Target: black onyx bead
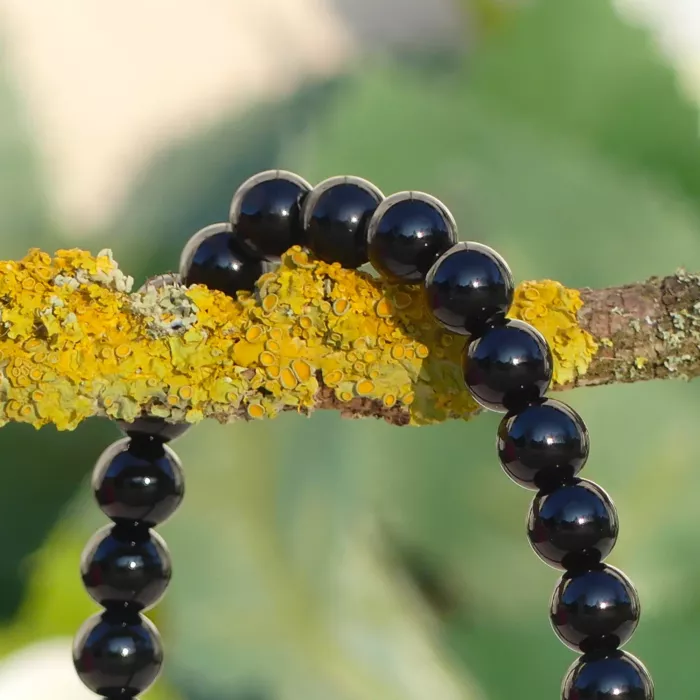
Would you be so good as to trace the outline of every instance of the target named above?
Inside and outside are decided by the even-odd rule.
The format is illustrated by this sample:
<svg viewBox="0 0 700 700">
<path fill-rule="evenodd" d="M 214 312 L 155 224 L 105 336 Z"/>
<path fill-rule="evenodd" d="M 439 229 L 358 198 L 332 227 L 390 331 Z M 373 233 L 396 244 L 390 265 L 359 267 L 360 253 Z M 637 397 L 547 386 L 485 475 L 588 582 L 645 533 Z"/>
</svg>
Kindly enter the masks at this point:
<svg viewBox="0 0 700 700">
<path fill-rule="evenodd" d="M 181 464 L 172 449 L 158 441 L 134 440 L 125 438 L 115 442 L 104 451 L 98 459 L 94 469 L 92 483 L 96 499 L 103 512 L 114 521 L 130 523 L 139 522 L 151 526 L 164 522 L 179 506 L 184 495 L 184 482 Z"/>
<path fill-rule="evenodd" d="M 525 488 L 547 490 L 575 477 L 582 469 L 588 457 L 590 444 L 588 431 L 582 419 L 572 408 L 557 400 L 547 399 L 530 405 L 516 413 L 509 413 L 503 417 L 498 430 L 497 448 L 502 467 L 511 479 Z"/>
<path fill-rule="evenodd" d="M 106 608 L 130 607 L 135 610 L 143 610 L 156 604 L 164 594 L 172 575 L 171 562 L 165 543 L 156 533 L 143 526 L 118 525 L 106 526 L 96 533 L 84 550 L 81 560 L 81 575 L 86 590 L 96 602 Z"/>
<path fill-rule="evenodd" d="M 421 192 L 400 192 L 385 199 L 378 207 L 369 222 L 367 235 L 369 260 L 377 271 L 391 281 L 413 284 L 422 282 L 439 256 L 455 244 L 457 239 L 457 227 L 449 211 L 438 199 Z"/>
<path fill-rule="evenodd" d="M 562 700 L 654 700 L 654 685 L 649 673 L 640 660 L 628 653 L 618 650 L 606 653 L 585 655 L 580 658 L 569 668 L 562 685 Z"/>
<path fill-rule="evenodd" d="M 425 297 L 428 305 L 437 321 L 453 333 L 475 335 L 481 332 L 486 324 L 495 317 L 501 317 L 506 314 L 513 300 L 514 284 L 511 272 L 504 259 L 492 249 L 479 243 L 468 242 L 456 244 L 441 256 L 429 270 L 425 283 Z"/>
<path fill-rule="evenodd" d="M 625 644 L 629 640 L 637 626 L 640 615 L 639 599 L 633 585 L 622 572 L 612 567 L 602 564 L 588 571 L 567 573 L 562 577 L 552 597 L 550 619 L 555 632 L 565 644 L 576 651 L 585 653 L 614 649 Z"/>
<path fill-rule="evenodd" d="M 606 492 L 596 484 L 586 480 L 577 480 L 572 483 L 566 484 L 549 493 L 540 493 L 534 499 L 528 516 L 527 529 L 529 539 L 536 553 L 547 563 L 556 568 L 571 570 L 584 570 L 597 565 L 612 551 L 618 536 L 618 521 L 615 507 Z"/>
<path fill-rule="evenodd" d="M 340 176 L 327 179 L 314 188 L 304 202 L 301 217 L 305 243 L 319 259 L 329 263 L 338 262 L 344 267 L 350 269 L 359 267 L 368 261 L 367 246 L 367 229 L 370 218 L 384 197 L 381 191 L 367 181 L 356 177 Z"/>
<path fill-rule="evenodd" d="M 120 420 L 116 422 L 121 431 L 130 436 L 138 435 L 149 436 L 159 439 L 164 442 L 172 441 L 185 433 L 193 425 L 189 423 L 171 423 L 159 417 L 144 415 L 131 422 Z M 137 293 L 146 292 L 150 289 L 158 289 L 166 285 L 181 283 L 180 274 L 169 273 L 151 277 L 138 289 Z"/>
<path fill-rule="evenodd" d="M 475 400 L 484 407 L 493 411 L 516 411 L 525 407 L 528 403 L 538 401 L 546 392 L 551 381 L 553 368 L 551 352 L 545 339 L 535 328 L 519 320 L 509 320 L 502 324 L 489 326 L 481 337 L 465 346 L 463 357 L 463 371 L 466 384 Z"/>
<path fill-rule="evenodd" d="M 121 611 L 107 611 L 89 618 L 76 636 L 73 648 L 74 665 L 81 680 L 90 689 L 99 695 L 111 698 L 133 698 L 148 689 L 156 679 L 161 669 L 163 658 L 162 646 L 158 632 L 151 622 L 138 614 Z"/>
<path fill-rule="evenodd" d="M 193 235 L 182 250 L 179 270 L 182 281 L 185 285 L 201 284 L 235 298 L 237 291 L 253 291 L 256 282 L 264 271 L 263 262 L 246 250 L 232 233 L 231 226 L 227 223 L 218 223 L 206 227 Z"/>
<path fill-rule="evenodd" d="M 230 210 L 230 222 L 236 234 L 244 244 L 257 255 L 273 261 L 277 259 L 288 249 L 303 242 L 300 215 L 300 210 L 304 199 L 311 189 L 310 184 L 296 174 L 281 170 L 269 170 L 252 177 L 245 181 L 234 194 Z"/>
</svg>

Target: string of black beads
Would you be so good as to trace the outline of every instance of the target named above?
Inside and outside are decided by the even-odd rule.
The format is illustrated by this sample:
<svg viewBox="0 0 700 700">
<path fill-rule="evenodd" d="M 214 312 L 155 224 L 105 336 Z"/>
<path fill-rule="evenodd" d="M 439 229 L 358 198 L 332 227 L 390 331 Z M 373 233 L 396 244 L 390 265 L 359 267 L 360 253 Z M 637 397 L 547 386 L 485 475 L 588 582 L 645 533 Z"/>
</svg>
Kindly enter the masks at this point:
<svg viewBox="0 0 700 700">
<path fill-rule="evenodd" d="M 159 675 L 163 661 L 163 649 L 157 629 L 143 614 L 163 597 L 172 575 L 171 559 L 164 541 L 151 529 L 169 518 L 180 504 L 184 495 L 184 479 L 180 461 L 167 443 L 183 434 L 190 425 L 170 423 L 157 417 L 143 416 L 130 423 L 118 422 L 127 437 L 114 443 L 99 458 L 93 472 L 93 488 L 98 505 L 114 523 L 97 532 L 85 549 L 81 561 L 82 578 L 89 595 L 105 609 L 87 621 L 76 636 L 73 653 L 75 669 L 86 686 L 106 700 L 124 700 L 135 698 L 149 688 Z M 251 290 L 265 268 L 265 260 L 234 235 L 230 223 L 217 223 L 202 229 L 192 237 L 182 251 L 179 275 L 168 274 L 151 279 L 139 291 L 175 283 L 203 284 L 233 296 L 239 290 Z M 257 208 L 280 203 L 275 197 L 288 197 L 290 187 L 277 186 L 267 204 L 259 191 L 264 180 L 258 179 Z M 275 228 L 274 213 L 269 211 L 261 219 L 273 236 L 281 227 Z M 283 208 L 275 210 L 280 216 L 290 218 Z"/>
<path fill-rule="evenodd" d="M 437 321 L 451 332 L 467 336 L 462 360 L 465 383 L 477 403 L 490 410 L 505 413 L 498 432 L 498 454 L 504 470 L 517 484 L 537 492 L 528 515 L 527 534 L 534 550 L 543 561 L 564 572 L 551 600 L 550 619 L 557 637 L 582 656 L 569 669 L 562 686 L 561 700 L 654 700 L 654 685 L 642 662 L 621 649 L 636 629 L 641 609 L 634 586 L 620 571 L 604 563 L 617 540 L 618 522 L 614 504 L 599 486 L 578 476 L 589 455 L 589 436 L 581 417 L 567 405 L 544 397 L 552 379 L 552 355 L 544 337 L 531 325 L 505 317 L 513 301 L 514 283 L 508 264 L 492 248 L 473 242 L 457 243 L 457 225 L 445 204 L 423 192 L 402 192 L 386 197 L 370 182 L 349 175 L 327 179 L 314 188 L 295 173 L 272 169 L 248 179 L 233 195 L 229 222 L 211 225 L 195 234 L 184 248 L 180 263 L 180 279 L 186 285 L 198 283 L 234 296 L 237 290 L 251 290 L 267 266 L 293 245 L 305 245 L 321 260 L 353 268 L 368 262 L 392 282 L 424 285 L 425 300 Z M 183 496 L 180 464 L 166 443 L 179 429 L 154 418 L 141 419 L 126 429 L 129 437 L 108 448 L 97 463 L 94 480 L 98 503 L 115 524 L 98 533 L 83 557 L 83 578 L 90 593 L 106 610 L 88 621 L 75 642 L 76 667 L 86 685 L 107 699 L 134 698 L 154 681 L 163 659 L 156 629 L 140 614 L 161 597 L 170 578 L 170 561 L 163 542 L 149 529 L 171 515 Z"/>
<path fill-rule="evenodd" d="M 142 614 L 161 599 L 171 578 L 171 561 L 165 543 L 151 528 L 164 522 L 180 504 L 184 493 L 182 469 L 178 458 L 162 437 L 135 432 L 109 446 L 98 459 L 93 472 L 93 491 L 100 507 L 113 523 L 99 530 L 84 550 L 81 561 L 82 580 L 89 594 L 105 610 L 88 620 L 77 634 L 74 645 L 74 663 L 79 676 L 87 687 L 104 698 L 134 698 L 151 686 L 159 674 L 163 660 L 161 640 L 155 626 Z"/>
<path fill-rule="evenodd" d="M 188 428 L 188 424 L 174 424 L 155 417 L 144 416 L 131 423 L 117 422 L 126 437 L 115 442 L 100 455 L 93 470 L 92 487 L 99 507 L 113 522 L 100 529 L 88 543 L 81 558 L 81 574 L 86 591 L 105 610 L 87 620 L 76 636 L 73 652 L 75 668 L 85 685 L 105 699 L 133 698 L 150 687 L 159 674 L 163 660 L 162 644 L 157 629 L 143 614 L 162 598 L 172 576 L 171 559 L 165 543 L 152 528 L 168 519 L 181 503 L 184 493 L 184 482 L 181 463 L 167 443 L 183 434 Z M 148 280 L 139 292 L 148 287 L 156 289 L 177 281 L 175 275 L 164 275 Z"/>
<path fill-rule="evenodd" d="M 545 398 L 552 376 L 552 355 L 545 339 L 532 325 L 505 317 L 513 301 L 514 283 L 508 264 L 493 249 L 475 242 L 457 243 L 457 226 L 448 209 L 434 197 L 421 192 L 401 192 L 382 199 L 379 189 L 359 178 L 339 177 L 326 180 L 311 191 L 300 204 L 301 222 L 294 242 L 304 244 L 323 260 L 354 268 L 369 260 L 377 271 L 395 283 L 424 284 L 425 300 L 437 321 L 451 332 L 467 336 L 463 357 L 464 380 L 475 401 L 489 410 L 505 413 L 498 432 L 498 453 L 504 470 L 516 483 L 536 492 L 528 518 L 527 533 L 534 550 L 543 561 L 564 572 L 552 596 L 550 618 L 555 633 L 566 645 L 583 655 L 569 669 L 562 686 L 562 700 L 597 700 L 608 696 L 621 700 L 653 700 L 655 686 L 641 661 L 621 649 L 638 626 L 640 607 L 637 593 L 626 575 L 603 562 L 613 549 L 619 529 L 615 506 L 602 488 L 577 476 L 588 458 L 589 438 L 585 424 L 575 411 L 559 401 Z M 259 238 L 254 226 L 247 230 L 250 241 Z"/>
<path fill-rule="evenodd" d="M 528 515 L 527 532 L 533 549 L 543 561 L 564 572 L 554 592 L 549 612 L 553 629 L 562 642 L 583 656 L 569 668 L 561 690 L 563 700 L 586 700 L 613 696 L 622 700 L 652 700 L 655 691 L 650 676 L 639 660 L 620 649 L 631 637 L 639 623 L 640 605 L 635 587 L 622 572 L 604 563 L 618 537 L 618 522 L 615 507 L 605 491 L 593 483 L 577 476 L 588 458 L 589 438 L 585 424 L 575 411 L 561 402 L 544 398 L 552 377 L 552 355 L 544 337 L 530 325 L 505 317 L 512 300 L 514 284 L 508 266 L 496 252 L 483 245 L 462 242 L 444 253 L 435 263 L 426 276 L 425 297 L 437 320 L 446 328 L 469 335 L 463 355 L 464 382 L 477 402 L 487 409 L 505 413 L 498 432 L 498 454 L 504 470 L 519 485 L 537 491 Z"/>
</svg>

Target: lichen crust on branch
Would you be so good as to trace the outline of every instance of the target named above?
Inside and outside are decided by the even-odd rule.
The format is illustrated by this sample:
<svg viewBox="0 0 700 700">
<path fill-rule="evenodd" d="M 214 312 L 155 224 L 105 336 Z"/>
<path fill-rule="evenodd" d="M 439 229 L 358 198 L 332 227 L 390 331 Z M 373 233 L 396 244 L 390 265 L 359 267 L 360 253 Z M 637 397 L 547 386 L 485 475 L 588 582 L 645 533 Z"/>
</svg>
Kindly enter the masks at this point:
<svg viewBox="0 0 700 700">
<path fill-rule="evenodd" d="M 101 416 L 132 421 L 143 413 L 177 422 L 213 418 L 223 423 L 239 419 L 269 419 L 288 409 L 307 414 L 318 408 L 337 409 L 349 416 L 379 416 L 395 424 L 428 424 L 452 418 L 468 419 L 480 411 L 462 381 L 461 354 L 466 339 L 443 330 L 434 321 L 424 301 L 420 287 L 394 285 L 362 271 L 348 270 L 315 259 L 297 246 L 286 253 L 277 269 L 260 277 L 255 293 L 240 292 L 236 300 L 200 285 L 185 287 L 177 283 L 132 293 L 133 280 L 121 272 L 108 249 L 93 255 L 78 249 L 57 251 L 53 256 L 33 248 L 22 261 L 0 262 L 0 424 L 15 421 L 73 429 L 86 417 Z M 598 349 L 595 338 L 580 325 L 581 293 L 550 280 L 520 284 L 510 315 L 531 322 L 550 341 L 555 361 L 554 384 L 565 385 L 586 372 Z"/>
</svg>

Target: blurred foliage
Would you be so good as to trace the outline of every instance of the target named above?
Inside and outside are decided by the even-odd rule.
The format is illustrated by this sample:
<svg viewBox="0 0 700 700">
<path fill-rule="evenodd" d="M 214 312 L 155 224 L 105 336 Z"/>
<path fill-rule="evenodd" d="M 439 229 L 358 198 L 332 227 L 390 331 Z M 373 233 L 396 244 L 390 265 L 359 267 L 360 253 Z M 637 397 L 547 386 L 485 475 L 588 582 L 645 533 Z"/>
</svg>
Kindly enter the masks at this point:
<svg viewBox="0 0 700 700">
<path fill-rule="evenodd" d="M 518 0 L 462 0 L 465 10 L 480 34 L 489 33 L 500 29 L 509 21 L 517 7 Z"/>
<path fill-rule="evenodd" d="M 60 433 L 51 427 L 45 429 L 38 435 L 35 429 L 25 425 L 13 424 L 0 431 L 0 450 L 6 457 L 0 492 L 0 512 L 4 525 L 0 530 L 0 544 L 3 554 L 3 565 L 0 569 L 0 618 L 9 619 L 17 613 L 31 568 L 31 561 L 25 558 L 41 545 L 47 534 L 59 521 L 65 505 L 75 494 L 86 474 L 85 464 L 89 464 L 97 458 L 102 450 L 114 437 L 116 430 L 106 421 L 95 420 L 82 425 L 73 433 Z M 16 523 L 21 523 L 21 537 L 17 533 Z"/>
<path fill-rule="evenodd" d="M 168 652 L 167 677 L 189 700 L 380 700 L 509 698 L 517 695 L 554 698 L 572 656 L 548 629 L 547 602 L 557 577 L 528 550 L 522 527 L 529 495 L 508 482 L 496 464 L 493 445 L 498 416 L 413 430 L 316 414 L 311 421 L 289 415 L 268 424 L 199 426 L 177 443 L 188 472 L 188 496 L 180 514 L 162 529 L 173 550 L 176 577 L 160 613 Z M 553 277 L 571 285 L 615 285 L 684 266 L 700 270 L 698 115 L 646 32 L 621 22 L 605 0 L 539 0 L 484 37 L 457 69 L 432 56 L 358 64 L 353 71 L 197 133 L 154 160 L 108 232 L 118 259 L 136 277 L 176 268 L 181 245 L 198 227 L 226 218 L 230 196 L 244 178 L 264 168 L 296 169 L 311 181 L 349 171 L 375 181 L 383 190 L 424 189 L 445 200 L 461 224 L 461 238 L 482 240 L 503 251 L 520 278 Z M 629 648 L 647 661 L 662 695 L 679 696 L 694 683 L 694 631 L 700 622 L 700 559 L 692 556 L 700 516 L 693 499 L 700 477 L 694 467 L 694 436 L 700 402 L 686 384 L 664 383 L 577 391 L 569 398 L 591 429 L 593 450 L 585 476 L 602 483 L 618 504 L 623 530 L 611 562 L 628 572 L 640 589 L 644 610 L 642 626 Z M 92 424 L 70 436 L 43 432 L 34 439 L 5 430 L 14 465 L 5 470 L 6 526 L 21 519 L 33 534 L 8 543 L 11 552 L 30 551 L 111 436 L 106 426 Z M 4 638 L 20 644 L 17 629 L 63 633 L 90 605 L 64 582 L 78 546 L 101 521 L 84 489 L 75 508 L 47 544 L 47 564 L 35 563 L 26 604 Z M 62 611 L 41 602 L 51 580 L 60 592 Z"/>
<path fill-rule="evenodd" d="M 594 149 L 612 162 L 632 167 L 681 191 L 696 203 L 700 189 L 700 155 L 697 148 L 698 118 L 696 106 L 680 98 L 677 80 L 668 65 L 660 60 L 650 34 L 625 26 L 616 18 L 608 0 L 564 0 L 560 2 L 546 1 L 535 3 L 504 31 L 498 33 L 478 51 L 470 72 L 470 94 L 478 96 L 494 108 L 555 136 L 563 134 Z"/>
</svg>

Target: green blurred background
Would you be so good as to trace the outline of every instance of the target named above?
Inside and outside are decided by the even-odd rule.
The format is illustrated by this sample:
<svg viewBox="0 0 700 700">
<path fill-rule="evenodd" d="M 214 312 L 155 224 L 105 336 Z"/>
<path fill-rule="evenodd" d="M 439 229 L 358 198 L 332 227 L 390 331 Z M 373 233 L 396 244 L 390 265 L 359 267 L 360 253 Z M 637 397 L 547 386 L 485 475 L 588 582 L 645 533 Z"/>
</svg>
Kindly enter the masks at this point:
<svg viewBox="0 0 700 700">
<path fill-rule="evenodd" d="M 359 37 L 338 68 L 282 83 L 233 110 L 220 103 L 208 119 L 156 143 L 113 212 L 94 225 L 77 225 L 54 204 L 55 170 L 48 166 L 12 45 L 0 54 L 0 258 L 20 258 L 28 248 L 111 247 L 122 268 L 137 279 L 175 269 L 186 238 L 206 224 L 226 219 L 231 194 L 244 178 L 274 166 L 297 171 L 312 182 L 340 173 L 362 175 L 388 193 L 406 188 L 429 191 L 445 201 L 457 218 L 462 239 L 478 239 L 501 250 L 520 279 L 554 278 L 570 286 L 613 286 L 700 265 L 700 149 L 696 100 L 661 53 L 652 33 L 619 14 L 607 0 L 537 0 L 524 4 L 464 0 L 450 9 L 453 19 L 426 40 L 421 28 L 441 3 L 425 0 L 411 27 L 383 41 L 385 29 L 410 21 L 394 5 L 376 2 L 385 25 L 367 22 L 365 35 L 357 29 L 359 5 L 328 0 L 337 21 Z M 318 413 L 309 420 L 291 414 L 265 424 L 235 425 L 200 424 L 175 444 L 187 472 L 188 494 L 182 509 L 161 531 L 171 547 L 176 574 L 166 597 L 154 614 L 167 646 L 166 672 L 146 698 L 153 700 L 489 700 L 557 697 L 562 676 L 574 657 L 552 635 L 546 610 L 558 574 L 536 558 L 526 543 L 524 521 L 530 495 L 509 482 L 496 462 L 494 443 L 498 416 L 413 430 Z M 591 431 L 592 449 L 585 475 L 608 490 L 618 506 L 622 532 L 610 562 L 626 571 L 640 589 L 643 621 L 627 649 L 644 660 L 656 680 L 658 697 L 685 697 L 695 682 L 700 616 L 700 472 L 695 464 L 700 403 L 694 383 L 663 382 L 577 391 L 565 397 L 582 415 Z M 69 660 L 70 636 L 95 608 L 80 586 L 79 552 L 103 518 L 92 501 L 87 481 L 97 455 L 120 433 L 109 422 L 93 420 L 71 433 L 11 425 L 0 431 L 0 698 L 83 699 Z M 166 31 L 152 39 L 155 53 Z M 238 31 L 265 32 L 264 24 Z"/>
</svg>

